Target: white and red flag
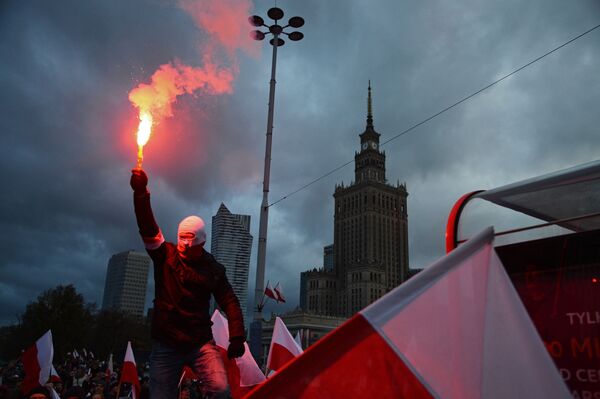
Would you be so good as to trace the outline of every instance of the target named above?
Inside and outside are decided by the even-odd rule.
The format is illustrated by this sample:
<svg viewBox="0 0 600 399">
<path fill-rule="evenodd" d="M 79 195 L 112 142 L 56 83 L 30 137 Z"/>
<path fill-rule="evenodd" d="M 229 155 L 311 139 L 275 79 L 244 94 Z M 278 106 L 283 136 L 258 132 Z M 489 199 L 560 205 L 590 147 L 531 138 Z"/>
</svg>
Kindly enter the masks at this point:
<svg viewBox="0 0 600 399">
<path fill-rule="evenodd" d="M 301 347 L 292 336 L 280 317 L 276 317 L 267 362 L 267 369 L 277 371 L 281 369 L 284 365 L 302 353 L 303 351 Z"/>
<path fill-rule="evenodd" d="M 283 295 L 281 286 L 279 282 L 278 282 L 274 288 L 274 293 L 276 297 L 276 301 L 285 303 L 286 301 L 284 295 Z"/>
<path fill-rule="evenodd" d="M 482 398 L 486 399 L 515 398 L 551 399 L 571 397 L 568 390 L 509 279 L 493 247 L 493 229 L 489 228 L 363 310 L 311 347 L 250 393 L 246 398 L 273 398 L 280 397 L 305 399 L 327 397 L 438 398 Z"/>
<path fill-rule="evenodd" d="M 139 399 L 140 395 L 140 384 L 135 360 L 130 341 L 128 341 L 126 352 L 124 360 L 122 367 L 121 376 L 119 384 L 128 383 L 132 385 L 132 399 Z"/>
<path fill-rule="evenodd" d="M 48 330 L 44 335 L 37 340 L 35 344 L 28 348 L 22 355 L 22 360 L 25 373 L 25 377 L 21 386 L 22 392 L 26 394 L 34 388 L 38 386 L 46 384 L 49 378 L 52 367 L 53 357 L 53 346 L 51 330 Z"/>
<path fill-rule="evenodd" d="M 253 387 L 265 381 L 265 377 L 249 350 L 248 344 L 244 342 L 245 350 L 243 357 L 233 359 L 229 359 L 227 355 L 227 350 L 229 343 L 229 338 L 228 321 L 221 314 L 218 310 L 215 310 L 211 319 L 213 323 L 212 328 L 213 337 L 220 352 L 227 371 L 231 394 L 234 399 L 240 398 L 250 391 Z"/>
<path fill-rule="evenodd" d="M 269 281 L 268 281 L 264 292 L 265 296 L 266 296 L 276 301 L 278 300 L 276 295 L 272 287 L 271 286 Z"/>
</svg>

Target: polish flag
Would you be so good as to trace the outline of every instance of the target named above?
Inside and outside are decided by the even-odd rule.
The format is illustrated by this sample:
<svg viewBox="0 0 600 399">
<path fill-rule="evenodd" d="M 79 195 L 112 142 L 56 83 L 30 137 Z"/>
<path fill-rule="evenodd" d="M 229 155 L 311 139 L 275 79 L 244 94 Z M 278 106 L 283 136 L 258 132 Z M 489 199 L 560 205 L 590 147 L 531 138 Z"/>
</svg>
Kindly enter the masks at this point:
<svg viewBox="0 0 600 399">
<path fill-rule="evenodd" d="M 130 341 L 128 341 L 126 352 L 124 360 L 122 367 L 121 376 L 119 384 L 128 383 L 132 385 L 132 395 L 133 399 L 138 399 L 140 394 L 140 386 L 138 374 L 135 360 Z"/>
<path fill-rule="evenodd" d="M 234 399 L 240 398 L 250 391 L 256 385 L 266 380 L 265 377 L 252 356 L 247 343 L 244 343 L 245 349 L 245 353 L 241 358 L 229 359 L 227 355 L 227 349 L 229 345 L 229 338 L 228 321 L 221 314 L 218 310 L 215 310 L 211 319 L 213 323 L 212 328 L 213 337 L 221 355 L 227 371 L 231 394 Z"/>
<path fill-rule="evenodd" d="M 25 373 L 25 377 L 22 383 L 21 388 L 22 392 L 26 394 L 30 391 L 38 386 L 46 384 L 49 378 L 52 367 L 53 355 L 53 346 L 51 330 L 48 330 L 43 336 L 38 339 L 34 345 L 25 350 L 22 356 L 22 360 Z"/>
<path fill-rule="evenodd" d="M 493 228 L 488 228 L 435 263 L 360 312 L 314 345 L 249 394 L 246 398 L 276 398 L 367 397 L 374 396 L 388 398 L 483 398 L 487 399 L 514 398 L 552 399 L 571 397 L 570 393 L 538 334 L 493 248 Z"/>
<path fill-rule="evenodd" d="M 264 293 L 266 296 L 276 301 L 278 301 L 277 297 L 271 286 L 269 281 L 268 280 Z"/>
<path fill-rule="evenodd" d="M 300 345 L 295 340 L 289 332 L 283 321 L 278 317 L 276 317 L 267 362 L 267 369 L 277 371 L 281 369 L 281 367 L 302 353 L 303 351 Z"/>
<path fill-rule="evenodd" d="M 278 282 L 275 287 L 274 290 L 277 302 L 281 302 L 286 303 L 285 298 L 282 293 L 282 289 L 280 283 Z"/>
</svg>

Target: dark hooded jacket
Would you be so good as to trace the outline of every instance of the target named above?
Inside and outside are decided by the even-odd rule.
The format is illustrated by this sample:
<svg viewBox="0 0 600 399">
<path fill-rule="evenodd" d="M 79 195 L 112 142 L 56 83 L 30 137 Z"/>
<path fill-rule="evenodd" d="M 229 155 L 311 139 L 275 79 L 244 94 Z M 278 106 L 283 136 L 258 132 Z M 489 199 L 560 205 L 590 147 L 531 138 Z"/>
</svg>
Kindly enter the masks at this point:
<svg viewBox="0 0 600 399">
<path fill-rule="evenodd" d="M 239 302 L 226 276 L 225 269 L 210 253 L 204 251 L 200 259 L 191 261 L 180 258 L 176 245 L 165 241 L 152 213 L 149 191 L 144 193 L 134 193 L 134 207 L 140 233 L 154 265 L 155 294 L 151 333 L 152 338 L 171 347 L 184 351 L 200 346 L 212 339 L 211 323 L 209 311 L 211 294 L 219 306 L 227 315 L 230 337 L 245 337 L 243 318 Z"/>
</svg>

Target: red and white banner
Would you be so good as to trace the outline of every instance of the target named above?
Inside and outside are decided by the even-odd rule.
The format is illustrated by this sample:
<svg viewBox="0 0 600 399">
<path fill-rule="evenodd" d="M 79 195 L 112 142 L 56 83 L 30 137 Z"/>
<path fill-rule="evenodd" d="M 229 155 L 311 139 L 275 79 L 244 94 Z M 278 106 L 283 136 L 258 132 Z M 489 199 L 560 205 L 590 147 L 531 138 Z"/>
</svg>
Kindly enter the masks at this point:
<svg viewBox="0 0 600 399">
<path fill-rule="evenodd" d="M 267 369 L 277 371 L 281 369 L 284 365 L 302 353 L 303 351 L 301 347 L 291 335 L 281 318 L 276 317 L 267 362 Z"/>
<path fill-rule="evenodd" d="M 281 302 L 285 303 L 286 301 L 284 295 L 283 295 L 281 286 L 279 282 L 278 282 L 274 288 L 274 292 L 276 299 L 277 302 Z"/>
<path fill-rule="evenodd" d="M 126 352 L 122 368 L 120 381 L 119 384 L 128 383 L 132 385 L 132 399 L 138 399 L 140 396 L 140 384 L 135 360 L 130 341 L 128 341 Z"/>
<path fill-rule="evenodd" d="M 211 319 L 213 323 L 212 330 L 213 337 L 220 352 L 227 371 L 231 394 L 234 399 L 240 398 L 250 391 L 256 385 L 262 383 L 266 379 L 249 350 L 248 344 L 244 342 L 245 352 L 241 358 L 229 359 L 227 355 L 227 349 L 229 345 L 229 338 L 228 321 L 216 309 Z"/>
<path fill-rule="evenodd" d="M 493 248 L 493 230 L 489 228 L 375 302 L 318 342 L 250 393 L 246 398 L 316 398 L 329 397 L 440 398 L 456 399 L 463 398 L 529 398 L 538 399 L 570 398 L 569 391 L 544 346 Z"/>
<path fill-rule="evenodd" d="M 43 336 L 38 339 L 34 345 L 30 347 L 23 353 L 22 358 L 25 373 L 25 377 L 22 383 L 21 388 L 22 392 L 26 394 L 30 391 L 38 386 L 46 384 L 50 376 L 52 368 L 53 354 L 52 330 L 48 330 Z"/>
<path fill-rule="evenodd" d="M 269 281 L 268 280 L 264 293 L 266 296 L 276 301 L 278 300 L 276 295 L 271 286 Z"/>
</svg>

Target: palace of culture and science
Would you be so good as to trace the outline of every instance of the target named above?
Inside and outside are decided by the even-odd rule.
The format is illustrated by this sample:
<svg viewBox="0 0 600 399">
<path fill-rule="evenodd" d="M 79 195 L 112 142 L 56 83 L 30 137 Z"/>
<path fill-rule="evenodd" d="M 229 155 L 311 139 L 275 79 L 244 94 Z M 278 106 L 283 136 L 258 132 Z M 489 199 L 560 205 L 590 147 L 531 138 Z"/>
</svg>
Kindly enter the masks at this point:
<svg viewBox="0 0 600 399">
<path fill-rule="evenodd" d="M 380 134 L 375 131 L 373 121 L 371 88 L 369 83 L 366 128 L 360 135 L 360 151 L 355 153 L 355 179 L 350 185 L 337 184 L 334 193 L 334 243 L 324 247 L 323 267 L 315 268 L 301 273 L 299 308 L 281 316 L 290 332 L 298 336 L 303 348 L 310 346 L 347 319 L 411 277 L 417 270 L 409 269 L 407 213 L 407 192 L 405 184 L 388 185 L 385 165 L 386 155 L 380 148 Z M 263 325 L 262 338 L 264 362 L 266 358 L 274 326 L 274 317 Z"/>
<path fill-rule="evenodd" d="M 301 273 L 301 284 L 300 301 L 305 311 L 315 314 L 348 318 L 409 278 L 407 211 L 407 192 L 405 184 L 390 185 L 386 179 L 385 152 L 380 150 L 380 134 L 375 131 L 373 122 L 371 88 L 369 83 L 368 94 L 368 110 L 365 130 L 360 135 L 360 151 L 355 153 L 355 180 L 349 185 L 340 184 L 335 187 L 333 262 L 326 262 L 334 266 L 311 270 Z"/>
</svg>

